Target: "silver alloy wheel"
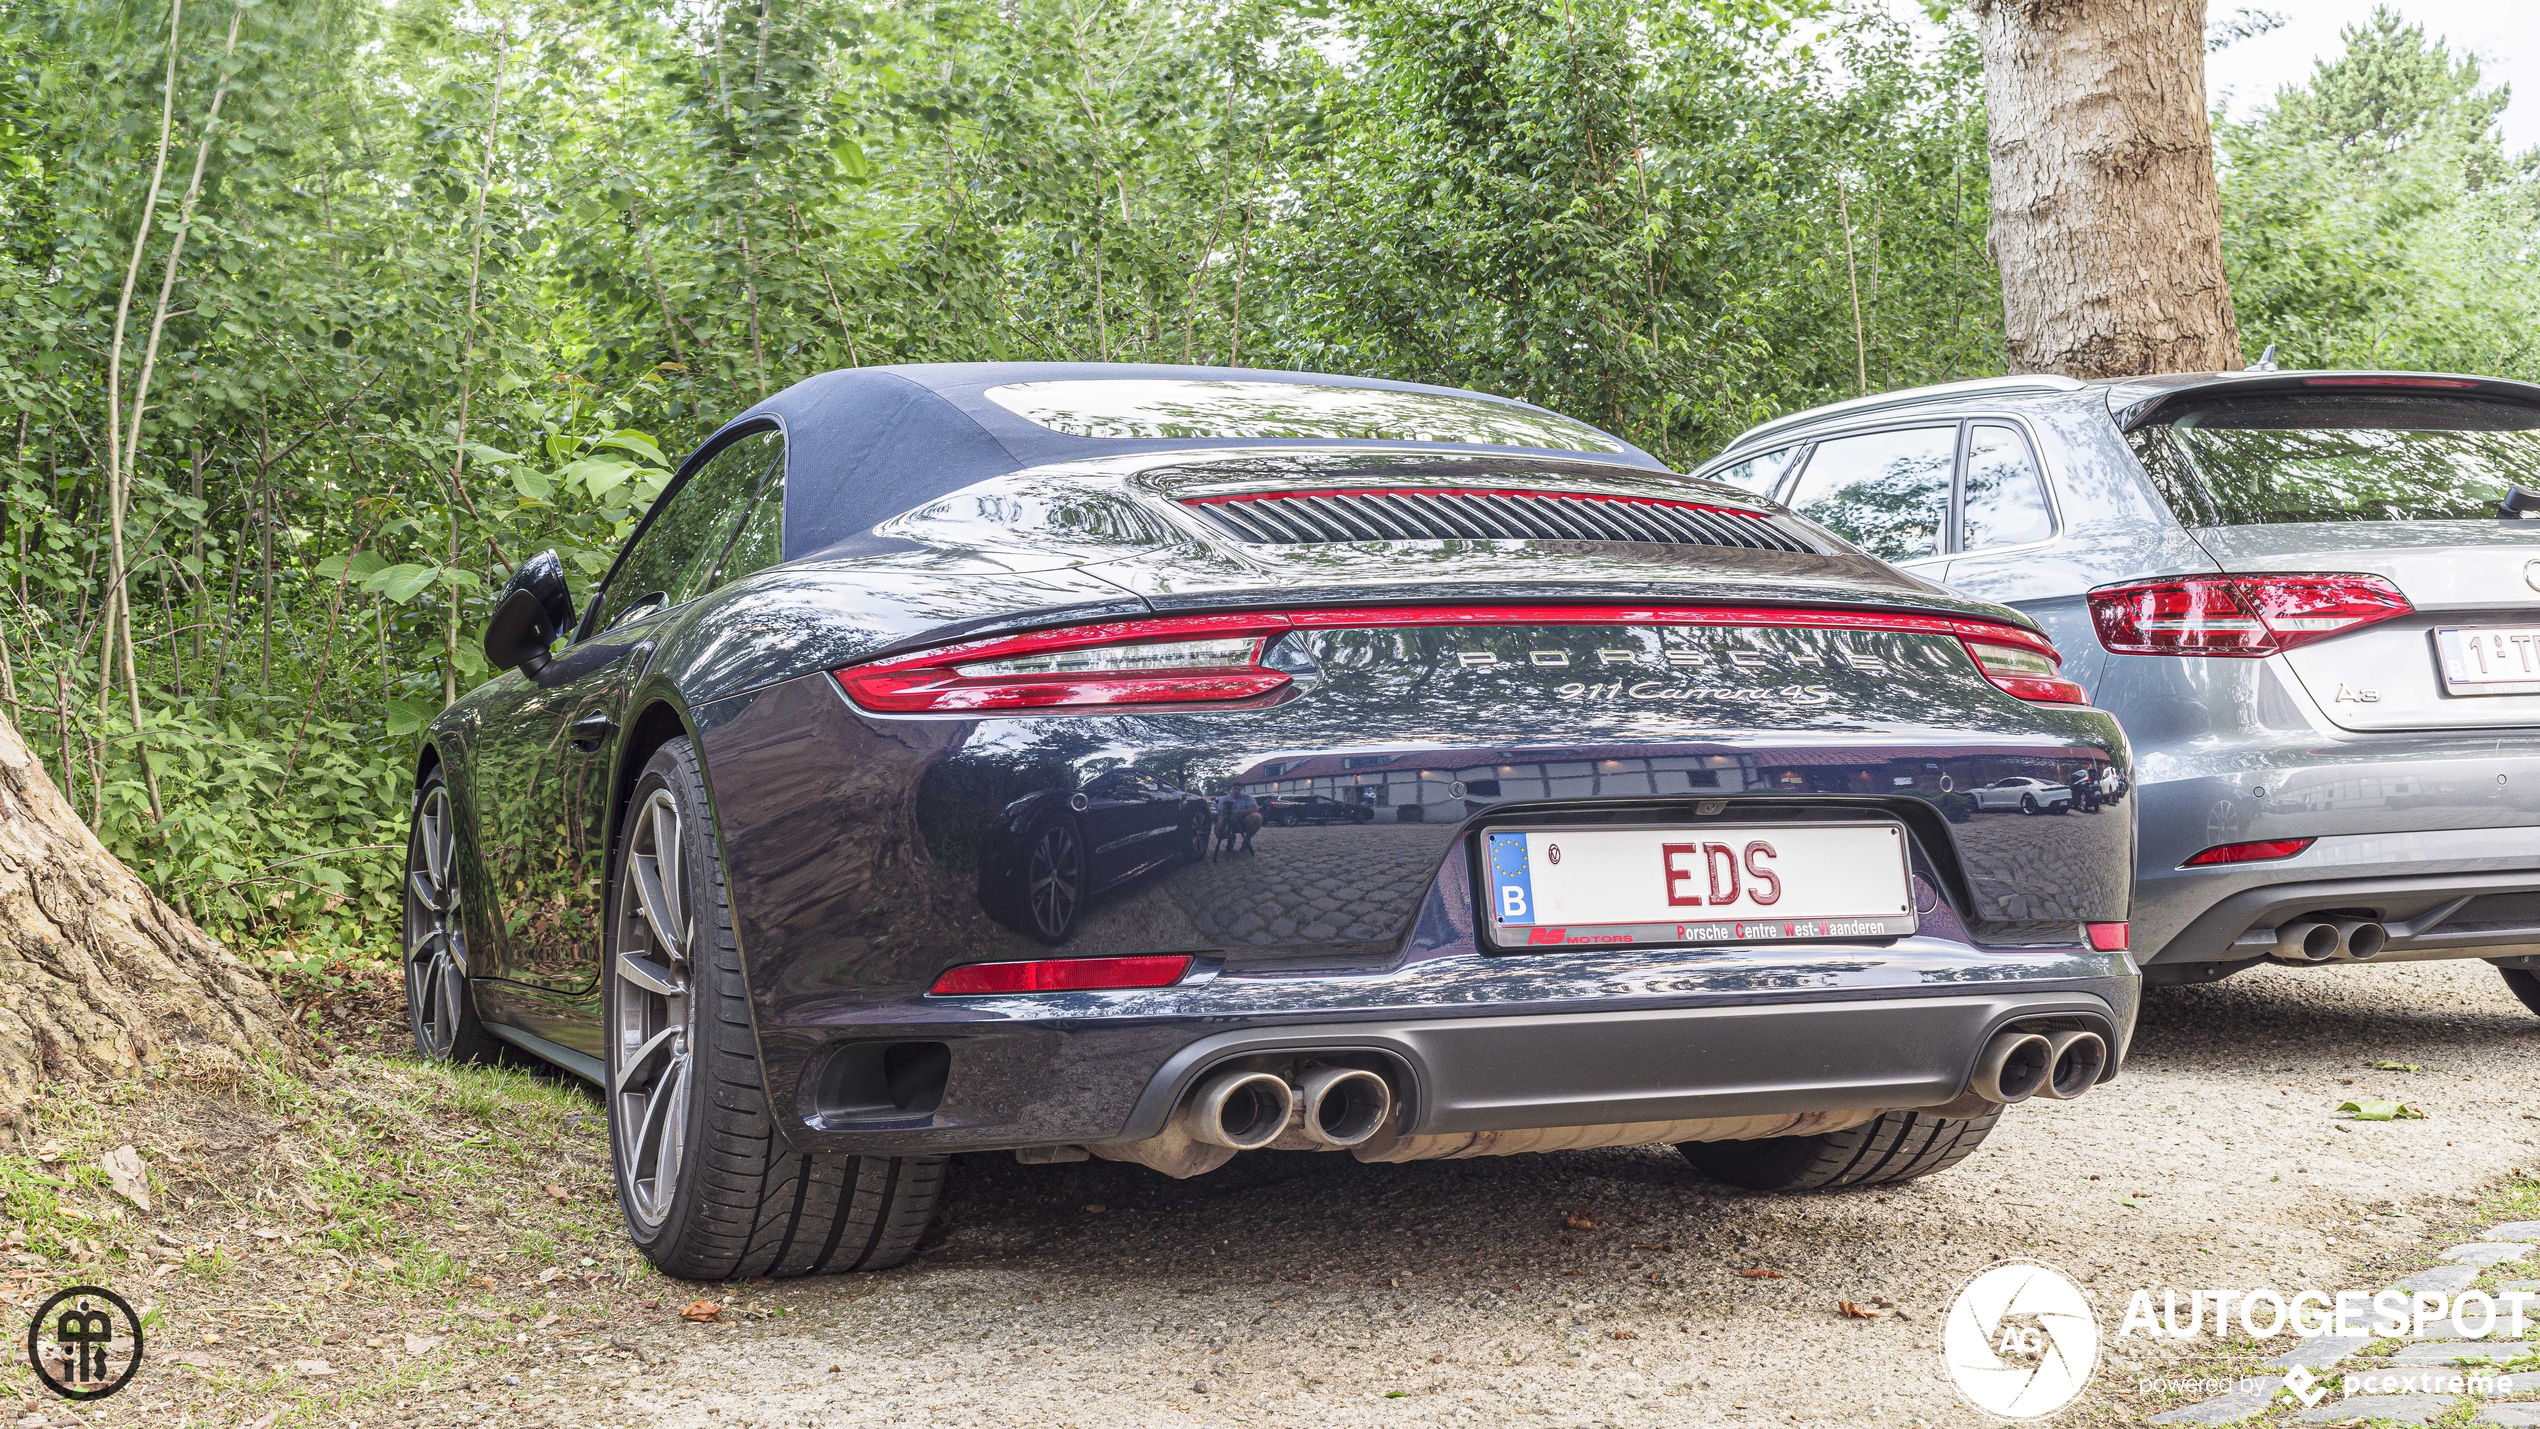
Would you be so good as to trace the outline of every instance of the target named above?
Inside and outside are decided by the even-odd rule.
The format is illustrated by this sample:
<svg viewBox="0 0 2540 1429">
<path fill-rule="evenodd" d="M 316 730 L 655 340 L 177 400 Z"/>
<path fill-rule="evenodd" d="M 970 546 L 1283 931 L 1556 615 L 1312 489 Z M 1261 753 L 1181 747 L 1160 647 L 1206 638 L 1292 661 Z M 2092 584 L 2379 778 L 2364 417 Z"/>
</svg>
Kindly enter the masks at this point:
<svg viewBox="0 0 2540 1429">
<path fill-rule="evenodd" d="M 406 983 L 412 1029 L 420 1052 L 429 1057 L 446 1060 L 454 1053 L 465 1001 L 465 946 L 454 869 L 454 829 L 447 786 L 435 784 L 423 795 L 410 835 L 404 933 Z"/>
<path fill-rule="evenodd" d="M 678 806 L 668 789 L 655 789 L 639 808 L 631 829 L 616 918 L 614 1039 L 611 1099 L 620 1169 L 630 1216 L 647 1232 L 663 1223 L 677 1191 L 694 1084 L 691 1012 L 693 923 L 685 909 L 684 829 Z"/>
</svg>

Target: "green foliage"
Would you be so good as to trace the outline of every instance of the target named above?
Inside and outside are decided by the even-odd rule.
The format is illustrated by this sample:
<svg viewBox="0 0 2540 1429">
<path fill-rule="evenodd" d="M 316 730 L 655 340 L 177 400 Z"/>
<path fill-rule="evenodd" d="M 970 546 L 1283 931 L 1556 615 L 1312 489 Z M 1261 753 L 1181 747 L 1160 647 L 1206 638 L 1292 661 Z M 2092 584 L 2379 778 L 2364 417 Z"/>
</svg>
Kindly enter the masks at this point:
<svg viewBox="0 0 2540 1429">
<path fill-rule="evenodd" d="M 2346 29 L 2344 53 L 2319 63 L 2308 83 L 2281 91 L 2272 107 L 2247 123 L 2219 125 L 2226 259 L 2245 344 L 2253 351 L 2275 342 L 2281 366 L 2417 368 L 2527 376 L 2534 367 L 2531 333 L 2540 314 L 2540 259 L 2528 242 L 2540 212 L 2540 154 L 2508 159 L 2494 128 L 2508 98 L 2502 89 L 2482 89 L 2479 67 L 2382 8 L 2366 24 Z"/>
<path fill-rule="evenodd" d="M 1674 0 L 1654 7 L 1526 0 L 928 0 L 713 0 L 705 5 L 194 0 L 171 42 L 167 0 L 9 0 L 0 25 L 0 701 L 106 845 L 214 930 L 304 978 L 394 949 L 414 741 L 452 693 L 489 674 L 475 641 L 488 597 L 523 554 L 556 546 L 587 591 L 688 448 L 764 394 L 829 367 L 907 361 L 1049 358 L 1312 366 L 1479 386 L 1575 412 L 1686 463 L 1755 419 L 1860 390 L 1999 370 L 1974 42 L 1957 18 L 1921 49 L 1883 12 L 1753 0 Z M 135 433 L 124 500 L 133 678 L 115 644 L 113 452 Z"/>
</svg>

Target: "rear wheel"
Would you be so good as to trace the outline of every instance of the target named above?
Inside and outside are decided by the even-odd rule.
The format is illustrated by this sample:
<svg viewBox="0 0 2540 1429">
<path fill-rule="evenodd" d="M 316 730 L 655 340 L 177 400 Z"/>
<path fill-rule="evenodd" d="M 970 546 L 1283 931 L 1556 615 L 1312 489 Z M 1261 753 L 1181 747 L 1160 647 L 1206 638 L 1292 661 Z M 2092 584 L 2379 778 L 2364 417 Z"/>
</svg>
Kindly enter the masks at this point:
<svg viewBox="0 0 2540 1429">
<path fill-rule="evenodd" d="M 720 859 L 711 831 L 701 775 L 689 741 L 677 738 L 654 754 L 636 785 L 619 843 L 609 912 L 605 1023 L 612 1154 L 625 1218 L 635 1245 L 666 1274 L 693 1280 L 882 1269 L 906 1259 L 933 1218 L 945 1158 L 802 1154 L 783 1145 L 764 1089 Z"/>
<path fill-rule="evenodd" d="M 1039 940 L 1052 945 L 1063 943 L 1073 932 L 1085 885 L 1085 857 L 1083 843 L 1074 819 L 1062 813 L 1042 824 L 1032 835 L 1024 864 L 1023 903 L 1030 930 Z"/>
<path fill-rule="evenodd" d="M 436 767 L 420 781 L 411 822 L 404 903 L 404 968 L 411 1029 L 418 1055 L 431 1061 L 495 1061 L 500 1047 L 475 1014 L 469 981 L 457 865 L 455 808 L 441 771 Z"/>
<path fill-rule="evenodd" d="M 2039 811 L 2039 805 L 2034 795 L 2023 793 L 2020 800 L 2020 811 L 2025 815 L 2036 815 Z"/>
<path fill-rule="evenodd" d="M 1972 1119 L 1948 1119 L 1911 1111 L 1888 1112 L 1858 1127 L 1820 1135 L 1679 1144 L 1677 1149 L 1704 1176 L 1750 1190 L 1787 1192 L 1890 1185 L 1926 1176 L 1953 1166 L 1980 1145 L 2001 1115 L 1998 1108 Z"/>
<path fill-rule="evenodd" d="M 2540 1013 L 2540 972 L 2519 968 L 2500 968 L 2499 972 L 2513 995 L 2534 1013 Z"/>
</svg>

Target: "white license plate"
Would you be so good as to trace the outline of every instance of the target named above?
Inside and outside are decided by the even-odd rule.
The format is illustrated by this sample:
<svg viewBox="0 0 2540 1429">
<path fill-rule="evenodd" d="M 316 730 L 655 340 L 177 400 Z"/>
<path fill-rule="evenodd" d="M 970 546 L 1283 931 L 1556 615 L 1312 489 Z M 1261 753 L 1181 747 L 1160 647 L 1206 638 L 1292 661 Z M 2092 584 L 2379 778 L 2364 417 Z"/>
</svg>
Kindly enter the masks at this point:
<svg viewBox="0 0 2540 1429">
<path fill-rule="evenodd" d="M 1814 939 L 1887 939 L 1917 931 L 1904 830 L 1896 823 L 1488 830 L 1484 837 L 1485 894 L 1493 940 L 1498 947 L 1751 943 Z"/>
<path fill-rule="evenodd" d="M 2540 693 L 2540 626 L 2440 628 L 2434 632 L 2446 693 L 2457 695 L 2496 695 Z"/>
</svg>

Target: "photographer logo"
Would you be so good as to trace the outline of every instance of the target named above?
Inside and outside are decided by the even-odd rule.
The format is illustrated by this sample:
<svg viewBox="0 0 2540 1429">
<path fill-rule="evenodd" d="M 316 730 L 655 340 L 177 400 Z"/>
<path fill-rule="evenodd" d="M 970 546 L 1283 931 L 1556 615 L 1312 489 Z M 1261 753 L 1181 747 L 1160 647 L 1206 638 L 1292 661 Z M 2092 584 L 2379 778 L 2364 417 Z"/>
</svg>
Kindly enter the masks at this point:
<svg viewBox="0 0 2540 1429">
<path fill-rule="evenodd" d="M 1992 1414 L 2015 1420 L 2042 1417 L 2068 1405 L 2088 1383 L 2099 1357 L 2099 1329 L 2089 1304 L 2072 1282 L 2050 1267 L 2026 1261 L 2004 1261 L 1980 1271 L 1953 1299 L 1943 1323 L 1942 1351 L 1954 1384 L 1973 1405 Z"/>
</svg>

